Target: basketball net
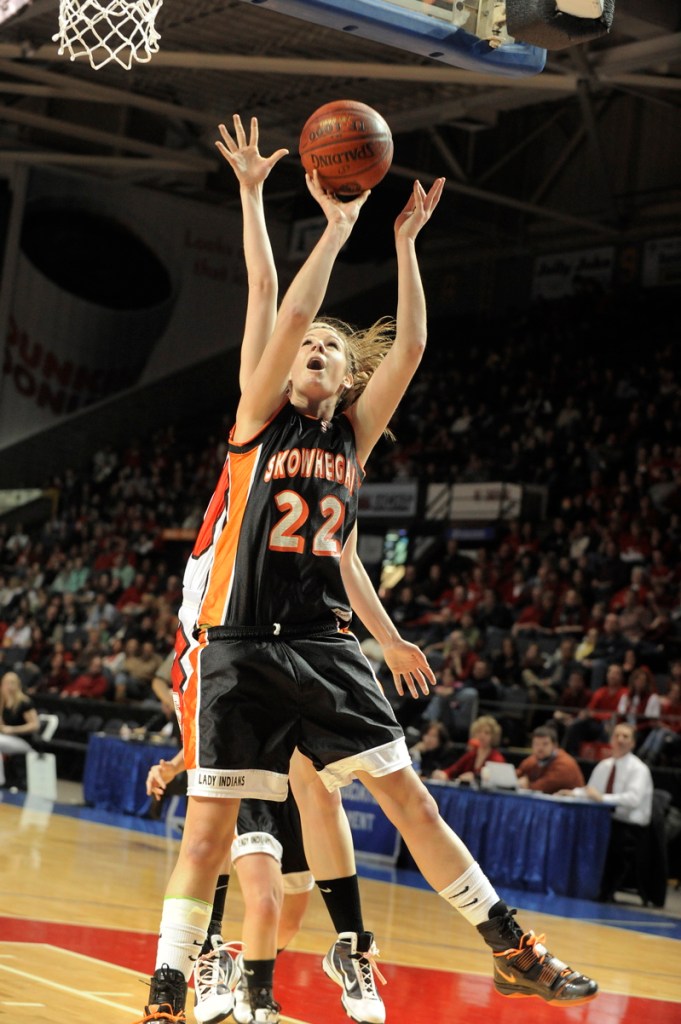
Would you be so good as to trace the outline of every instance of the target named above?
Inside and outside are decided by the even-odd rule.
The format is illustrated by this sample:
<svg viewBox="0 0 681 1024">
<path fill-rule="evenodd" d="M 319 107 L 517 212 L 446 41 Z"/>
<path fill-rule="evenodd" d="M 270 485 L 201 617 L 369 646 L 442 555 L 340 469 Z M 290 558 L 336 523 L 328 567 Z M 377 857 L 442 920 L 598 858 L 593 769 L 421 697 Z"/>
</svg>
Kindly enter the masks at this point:
<svg viewBox="0 0 681 1024">
<path fill-rule="evenodd" d="M 86 54 L 93 69 L 98 69 L 113 61 L 129 71 L 133 62 L 146 63 L 159 49 L 160 36 L 155 27 L 155 18 L 164 0 L 60 0 L 59 13 L 59 32 L 52 37 L 59 45 L 59 55 L 67 52 L 72 60 Z"/>
</svg>

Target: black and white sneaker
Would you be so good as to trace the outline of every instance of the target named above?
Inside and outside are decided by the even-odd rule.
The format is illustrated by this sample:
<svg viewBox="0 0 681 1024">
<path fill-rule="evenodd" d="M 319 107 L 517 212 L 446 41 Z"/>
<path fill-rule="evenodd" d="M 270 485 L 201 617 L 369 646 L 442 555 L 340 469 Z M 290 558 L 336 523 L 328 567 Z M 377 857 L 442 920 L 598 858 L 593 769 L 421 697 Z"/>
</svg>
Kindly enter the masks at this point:
<svg viewBox="0 0 681 1024">
<path fill-rule="evenodd" d="M 279 1012 L 281 1007 L 273 998 L 271 989 L 267 988 L 260 989 L 254 993 L 249 990 L 247 972 L 243 963 L 243 953 L 239 953 L 236 959 L 238 977 L 234 993 L 234 1000 L 233 1015 L 237 1024 L 277 1024 L 280 1020 Z"/>
<path fill-rule="evenodd" d="M 231 1014 L 234 1006 L 234 992 L 239 976 L 239 970 L 232 955 L 233 947 L 225 943 L 219 935 L 211 936 L 212 951 L 199 957 L 194 968 L 195 1007 L 194 1014 L 199 1024 L 218 1024 Z"/>
<path fill-rule="evenodd" d="M 339 934 L 338 938 L 322 961 L 323 969 L 326 975 L 343 989 L 341 1001 L 348 1016 L 358 1024 L 386 1024 L 386 1011 L 383 1002 L 376 989 L 374 972 L 385 985 L 385 979 L 378 969 L 375 962 L 379 952 L 375 945 L 373 934 L 368 932 L 359 933 L 345 932 Z"/>
<path fill-rule="evenodd" d="M 150 980 L 149 1004 L 144 1008 L 144 1016 L 135 1024 L 147 1024 L 147 1022 L 165 1022 L 165 1024 L 186 1024 L 185 1006 L 187 990 L 187 983 L 182 972 L 164 964 L 154 972 Z"/>
<path fill-rule="evenodd" d="M 523 997 L 536 996 L 556 1006 L 573 1007 L 589 1001 L 595 997 L 598 991 L 597 982 L 572 969 L 548 951 L 543 944 L 545 936 L 523 931 L 514 918 L 515 910 L 510 910 L 477 926 L 479 931 L 493 952 L 495 989 L 499 994 L 510 997 Z"/>
</svg>

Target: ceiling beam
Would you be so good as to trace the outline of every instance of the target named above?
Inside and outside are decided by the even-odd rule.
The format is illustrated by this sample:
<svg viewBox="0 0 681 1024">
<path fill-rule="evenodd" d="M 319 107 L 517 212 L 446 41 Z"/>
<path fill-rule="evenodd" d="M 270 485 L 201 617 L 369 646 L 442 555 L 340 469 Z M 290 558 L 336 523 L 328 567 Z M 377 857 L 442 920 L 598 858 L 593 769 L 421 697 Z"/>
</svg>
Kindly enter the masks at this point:
<svg viewBox="0 0 681 1024">
<path fill-rule="evenodd" d="M 506 207 L 530 214 L 538 218 L 563 223 L 590 232 L 616 238 L 620 232 L 614 227 L 547 207 L 539 206 L 534 203 L 488 191 L 448 179 L 445 184 L 445 190 L 462 194 L 489 203 Z M 419 178 L 422 182 L 434 180 L 434 175 L 413 169 L 393 164 L 390 173 L 412 180 Z"/>
<path fill-rule="evenodd" d="M 250 75 L 277 74 L 296 77 L 347 78 L 463 85 L 470 87 L 486 85 L 535 91 L 575 92 L 576 76 L 572 74 L 550 74 L 513 78 L 500 75 L 484 74 L 444 66 L 422 65 L 400 65 L 387 63 L 272 57 L 255 54 L 210 53 L 162 50 L 154 56 L 150 65 L 143 64 L 135 67 L 140 77 L 147 68 L 169 67 L 246 73 Z M 0 59 L 18 60 L 66 62 L 66 57 L 59 57 L 56 46 L 44 45 L 27 54 L 26 48 L 14 43 L 1 43 L 0 48 Z"/>
<path fill-rule="evenodd" d="M 611 72 L 629 72 L 681 59 L 681 33 L 677 32 L 618 46 L 610 47 L 590 55 L 590 62 L 594 68 Z"/>
<path fill-rule="evenodd" d="M 205 174 L 204 170 L 182 160 L 170 151 L 166 157 L 136 157 L 109 155 L 93 155 L 56 152 L 13 150 L 0 150 L 0 164 L 19 164 L 32 166 L 43 165 L 73 166 L 79 169 L 93 169 L 119 171 L 124 174 L 130 173 L 158 171 L 163 172 L 167 171 Z"/>
<path fill-rule="evenodd" d="M 198 110 L 151 97 L 125 89 L 112 87 L 61 71 L 43 69 L 29 61 L 0 60 L 0 74 L 52 86 L 64 97 L 91 102 L 133 107 L 168 118 L 187 121 L 207 127 L 215 127 L 215 116 L 203 110 Z"/>
<path fill-rule="evenodd" d="M 45 115 L 37 114 L 21 108 L 4 106 L 0 108 L 0 120 L 35 128 L 42 130 L 54 135 L 62 135 L 85 142 L 121 151 L 162 159 L 171 152 L 175 159 L 180 159 L 185 167 L 205 172 L 215 171 L 215 162 L 207 160 L 191 153 L 183 154 L 132 138 L 91 128 Z"/>
</svg>

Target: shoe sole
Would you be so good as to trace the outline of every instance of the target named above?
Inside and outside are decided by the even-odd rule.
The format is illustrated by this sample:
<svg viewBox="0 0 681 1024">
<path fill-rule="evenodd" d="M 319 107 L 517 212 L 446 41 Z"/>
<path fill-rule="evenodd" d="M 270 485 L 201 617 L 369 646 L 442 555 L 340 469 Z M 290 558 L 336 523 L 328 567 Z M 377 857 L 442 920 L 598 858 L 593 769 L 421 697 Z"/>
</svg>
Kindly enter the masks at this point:
<svg viewBox="0 0 681 1024">
<path fill-rule="evenodd" d="M 196 1014 L 196 1009 L 194 1009 L 194 1015 L 198 1024 L 220 1024 L 220 1022 L 227 1020 L 232 1014 L 233 1010 L 231 1009 L 226 1013 L 220 1013 L 210 1018 L 205 1019 L 199 1018 Z"/>
<path fill-rule="evenodd" d="M 376 1022 L 369 1022 L 363 1019 L 356 1017 L 348 1008 L 346 1004 L 346 995 L 345 988 L 342 977 L 335 970 L 331 964 L 328 964 L 325 957 L 322 961 L 322 968 L 327 977 L 340 987 L 342 990 L 341 1002 L 347 1016 L 357 1024 L 376 1024 Z"/>
<path fill-rule="evenodd" d="M 519 985 L 514 985 L 502 982 L 498 982 L 495 978 L 494 984 L 496 991 L 501 995 L 507 998 L 539 998 L 550 1006 L 566 1008 L 567 1009 L 582 1005 L 593 1000 L 599 992 L 580 998 L 567 1000 L 556 997 L 548 999 L 538 992 L 534 991 L 523 991 Z"/>
<path fill-rule="evenodd" d="M 199 1024 L 219 1024 L 231 1016 L 233 1012 L 233 1002 L 228 1011 L 226 1012 L 221 1012 L 209 1018 L 202 1018 L 197 1013 L 197 1004 L 195 1001 L 194 1012 L 195 1019 Z"/>
</svg>

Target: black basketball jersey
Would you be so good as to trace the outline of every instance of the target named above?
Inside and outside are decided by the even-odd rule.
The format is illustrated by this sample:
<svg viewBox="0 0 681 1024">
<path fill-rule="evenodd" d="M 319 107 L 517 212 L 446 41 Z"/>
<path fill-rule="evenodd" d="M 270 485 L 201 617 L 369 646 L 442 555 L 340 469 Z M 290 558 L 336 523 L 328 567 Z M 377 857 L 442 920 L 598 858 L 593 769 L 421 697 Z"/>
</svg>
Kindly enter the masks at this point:
<svg viewBox="0 0 681 1024">
<path fill-rule="evenodd" d="M 346 414 L 338 414 L 329 422 L 304 415 L 287 402 L 255 438 L 244 444 L 229 443 L 226 463 L 209 510 L 213 509 L 212 523 L 205 522 L 201 532 L 211 551 L 203 550 L 204 567 L 208 569 L 198 619 L 200 626 L 221 625 L 271 629 L 273 624 L 303 625 L 330 622 L 334 616 L 348 622 L 352 615 L 340 574 L 340 554 L 356 522 L 359 487 L 364 475 L 356 457 L 354 433 Z"/>
</svg>

